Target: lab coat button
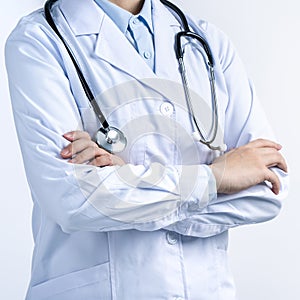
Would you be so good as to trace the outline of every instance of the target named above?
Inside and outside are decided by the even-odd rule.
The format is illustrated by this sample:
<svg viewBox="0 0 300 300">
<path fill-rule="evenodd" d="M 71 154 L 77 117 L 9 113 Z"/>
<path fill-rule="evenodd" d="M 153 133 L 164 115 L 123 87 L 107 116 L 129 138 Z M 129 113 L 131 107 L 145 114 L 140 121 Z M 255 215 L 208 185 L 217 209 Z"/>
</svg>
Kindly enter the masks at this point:
<svg viewBox="0 0 300 300">
<path fill-rule="evenodd" d="M 151 58 L 151 53 L 147 51 L 146 51 L 142 54 L 145 56 L 143 57 L 147 59 Z"/>
<path fill-rule="evenodd" d="M 174 232 L 167 232 L 166 236 L 167 242 L 171 245 L 175 245 L 178 241 L 178 233 Z"/>
<path fill-rule="evenodd" d="M 168 102 L 163 102 L 165 103 L 162 103 L 160 107 L 160 112 L 161 110 L 162 115 L 167 116 L 171 116 L 173 113 L 174 109 L 172 104 Z"/>
</svg>

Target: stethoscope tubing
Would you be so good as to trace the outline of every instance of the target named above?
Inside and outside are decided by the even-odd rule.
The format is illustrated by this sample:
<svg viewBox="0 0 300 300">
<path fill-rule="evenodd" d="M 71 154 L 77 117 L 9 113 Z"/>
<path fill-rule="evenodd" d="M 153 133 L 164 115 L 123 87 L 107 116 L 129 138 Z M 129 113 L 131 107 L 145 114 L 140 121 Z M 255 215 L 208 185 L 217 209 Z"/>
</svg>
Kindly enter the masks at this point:
<svg viewBox="0 0 300 300">
<path fill-rule="evenodd" d="M 53 5 L 57 0 L 48 0 L 45 4 L 44 10 L 45 14 L 45 17 L 48 23 L 60 39 L 65 47 L 70 57 L 75 68 L 83 89 L 93 109 L 105 131 L 109 130 L 109 125 L 97 102 L 95 97 L 92 92 L 82 72 L 76 59 L 74 54 L 73 54 L 71 49 L 61 34 L 56 25 L 51 14 L 51 10 Z"/>
<path fill-rule="evenodd" d="M 192 125 L 196 127 L 196 131 L 200 135 L 198 141 L 207 146 L 212 150 L 217 150 L 222 151 L 222 146 L 216 147 L 211 144 L 216 140 L 218 125 L 218 112 L 216 91 L 214 69 L 214 61 L 212 53 L 208 44 L 201 36 L 191 31 L 187 19 L 182 11 L 175 5 L 169 1 L 165 0 L 161 0 L 161 2 L 175 12 L 180 20 L 183 30 L 176 34 L 175 43 L 175 49 L 176 57 L 178 61 L 185 95 L 188 108 L 192 117 L 193 121 Z M 182 38 L 189 38 L 196 39 L 202 46 L 206 54 L 208 61 L 207 61 L 209 76 L 212 98 L 212 110 L 213 114 L 212 119 L 212 125 L 211 127 L 213 131 L 210 139 L 204 136 L 196 119 L 194 112 L 189 90 L 183 56 L 184 56 L 182 44 Z M 70 57 L 75 68 L 83 89 L 102 127 L 98 131 L 107 136 L 110 130 L 110 126 L 99 106 L 94 95 L 90 88 L 70 47 L 67 43 L 58 29 L 51 14 L 52 5 L 58 0 L 47 0 L 44 7 L 45 18 L 50 26 L 62 42 Z M 111 127 L 114 130 L 118 130 L 123 136 L 120 138 L 125 141 L 124 149 L 126 145 L 126 139 L 122 132 L 115 128 Z M 110 150 L 111 144 L 107 145 Z"/>
</svg>

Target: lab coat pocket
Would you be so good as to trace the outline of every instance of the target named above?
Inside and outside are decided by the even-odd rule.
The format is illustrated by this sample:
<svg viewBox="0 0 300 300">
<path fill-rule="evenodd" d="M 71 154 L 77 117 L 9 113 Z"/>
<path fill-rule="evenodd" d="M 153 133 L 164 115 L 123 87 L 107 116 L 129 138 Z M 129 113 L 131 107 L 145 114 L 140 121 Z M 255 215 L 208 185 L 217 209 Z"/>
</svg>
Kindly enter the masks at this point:
<svg viewBox="0 0 300 300">
<path fill-rule="evenodd" d="M 81 300 L 85 299 L 92 300 L 111 300 L 111 291 L 109 271 L 109 262 L 86 269 L 70 273 L 47 281 L 32 287 L 26 300 Z"/>
<path fill-rule="evenodd" d="M 79 109 L 83 127 L 83 130 L 88 132 L 92 138 L 93 138 L 96 132 L 101 126 L 99 121 L 92 107 L 80 107 Z"/>
</svg>

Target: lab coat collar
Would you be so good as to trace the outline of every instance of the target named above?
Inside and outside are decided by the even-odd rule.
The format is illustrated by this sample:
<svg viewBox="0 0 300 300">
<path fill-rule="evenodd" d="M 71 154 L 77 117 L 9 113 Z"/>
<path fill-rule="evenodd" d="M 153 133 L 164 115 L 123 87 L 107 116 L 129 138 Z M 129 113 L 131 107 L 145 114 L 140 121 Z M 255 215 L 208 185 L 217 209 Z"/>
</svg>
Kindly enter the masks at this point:
<svg viewBox="0 0 300 300">
<path fill-rule="evenodd" d="M 109 17 L 111 18 L 121 31 L 124 35 L 126 32 L 128 27 L 129 21 L 133 15 L 129 12 L 127 10 L 123 9 L 115 4 L 109 0 L 94 0 Z"/>
<path fill-rule="evenodd" d="M 94 0 L 62 0 L 60 3 L 60 8 L 73 32 L 76 36 L 90 34 L 98 34 L 97 41 L 95 47 L 95 55 L 134 77 L 139 79 L 144 78 L 162 77 L 170 80 L 174 80 L 178 81 L 178 74 L 174 74 L 167 66 L 179 64 L 176 59 L 173 45 L 175 37 L 173 27 L 180 26 L 177 20 L 159 0 L 152 0 L 153 10 L 153 20 L 155 49 L 156 53 L 155 55 L 156 63 L 155 61 L 156 75 L 145 62 L 114 23 L 103 11 Z"/>
<path fill-rule="evenodd" d="M 150 68 L 130 43 L 114 22 L 107 16 L 94 0 L 61 0 L 60 4 L 60 8 L 73 33 L 77 36 L 81 35 L 98 34 L 94 54 L 101 59 L 106 61 L 110 64 L 136 78 L 146 78 L 155 77 L 154 71 Z"/>
<path fill-rule="evenodd" d="M 158 0 L 152 0 L 152 15 L 154 32 L 155 54 L 155 67 L 156 75 L 152 70 L 120 31 L 110 18 L 105 15 L 99 32 L 97 43 L 95 50 L 95 54 L 117 68 L 129 74 L 137 79 L 162 77 L 171 80 L 181 80 L 178 73 L 165 66 L 178 66 L 174 50 L 174 43 L 175 37 L 174 30 L 174 26 L 179 26 L 179 23 L 163 4 Z"/>
<path fill-rule="evenodd" d="M 152 0 L 153 10 L 153 25 L 154 29 L 155 57 L 155 68 L 157 76 L 170 80 L 182 82 L 180 77 L 179 72 L 174 72 L 174 70 L 165 66 L 177 66 L 178 62 L 176 58 L 174 45 L 176 32 L 180 29 L 180 23 L 176 20 L 176 15 L 158 0 Z"/>
<path fill-rule="evenodd" d="M 94 0 L 60 0 L 59 6 L 70 27 L 75 35 L 76 36 L 88 34 L 98 34 L 104 14 L 97 4 Z"/>
<path fill-rule="evenodd" d="M 136 78 L 141 78 L 156 77 L 153 71 L 147 64 L 126 37 L 119 29 L 115 23 L 106 15 L 104 15 L 99 32 L 95 48 L 94 54 L 98 56 L 100 59 L 104 60 L 115 67 L 128 74 Z"/>
</svg>

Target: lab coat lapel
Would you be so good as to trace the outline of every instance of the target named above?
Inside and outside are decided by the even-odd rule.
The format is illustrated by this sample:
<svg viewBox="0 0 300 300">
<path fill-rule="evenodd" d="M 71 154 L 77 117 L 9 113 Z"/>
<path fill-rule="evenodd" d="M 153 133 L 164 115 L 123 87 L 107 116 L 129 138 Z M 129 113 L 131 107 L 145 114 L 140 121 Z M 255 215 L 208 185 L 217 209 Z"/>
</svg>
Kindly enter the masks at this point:
<svg viewBox="0 0 300 300">
<path fill-rule="evenodd" d="M 113 22 L 109 17 L 105 15 L 103 19 L 96 44 L 95 50 L 95 54 L 101 59 L 106 61 L 115 67 L 128 74 L 138 79 L 156 77 L 154 73 L 151 69 L 130 43 L 125 36 Z"/>
<path fill-rule="evenodd" d="M 84 0 L 86 1 L 78 0 L 64 0 L 59 2 L 59 6 L 66 20 L 75 36 L 94 34 L 98 33 L 104 14 L 100 8 L 95 2 L 94 0 Z"/>
<path fill-rule="evenodd" d="M 169 10 L 158 0 L 152 0 L 153 14 L 154 37 L 155 51 L 155 74 L 128 41 L 124 35 L 117 27 L 110 18 L 105 15 L 104 16 L 99 33 L 95 50 L 95 54 L 100 58 L 108 62 L 123 71 L 138 79 L 145 78 L 162 78 L 179 82 L 181 82 L 181 78 L 178 70 L 178 62 L 176 58 L 174 49 L 175 35 L 180 29 L 180 24 Z"/>
<path fill-rule="evenodd" d="M 60 8 L 69 25 L 75 36 L 95 34 L 98 35 L 94 52 L 95 56 L 107 62 L 121 71 L 128 74 L 138 80 L 143 80 L 142 82 L 155 90 L 160 89 L 160 85 L 156 82 L 153 86 L 153 78 L 157 79 L 161 78 L 182 83 L 178 69 L 178 64 L 174 50 L 175 32 L 180 25 L 174 17 L 168 10 L 159 0 L 152 0 L 153 10 L 153 23 L 155 35 L 156 67 L 156 75 L 132 46 L 124 35 L 111 20 L 93 0 L 63 0 L 60 4 Z M 160 91 L 163 95 L 163 86 Z M 79 10 L 82 13 L 78 14 Z M 145 80 L 146 78 L 151 80 Z"/>
<path fill-rule="evenodd" d="M 154 73 L 130 43 L 124 35 L 113 22 L 102 10 L 96 3 L 94 0 L 65 0 L 61 2 L 60 7 L 71 29 L 76 36 L 94 34 L 98 34 L 96 43 L 94 53 L 98 58 L 106 61 L 113 66 L 126 73 L 127 73 L 136 78 L 147 78 L 156 77 Z"/>
<path fill-rule="evenodd" d="M 154 41 L 155 45 L 155 74 L 151 69 L 144 61 L 138 53 L 132 46 L 122 32 L 117 27 L 110 18 L 105 15 L 101 25 L 95 50 L 95 54 L 102 59 L 138 80 L 142 80 L 143 84 L 155 90 L 168 99 L 172 93 L 165 81 L 161 81 L 158 79 L 165 79 L 170 81 L 174 81 L 181 84 L 181 77 L 178 68 L 178 63 L 174 49 L 175 34 L 180 30 L 180 24 L 169 10 L 158 0 L 152 0 L 153 10 Z"/>
<path fill-rule="evenodd" d="M 178 62 L 176 58 L 174 47 L 176 31 L 177 33 L 180 29 L 180 23 L 176 19 L 172 13 L 158 0 L 152 0 L 153 10 L 153 23 L 154 29 L 156 58 L 155 65 L 156 75 L 163 78 L 178 82 L 181 82 L 181 78 L 178 69 Z"/>
<path fill-rule="evenodd" d="M 81 35 L 98 34 L 97 41 L 95 47 L 95 55 L 100 58 L 108 62 L 108 63 L 138 79 L 158 77 L 175 81 L 180 81 L 180 76 L 178 70 L 178 63 L 176 59 L 174 48 L 175 34 L 180 25 L 171 12 L 158 0 L 152 0 L 155 52 L 155 67 L 156 75 L 132 46 L 124 35 L 111 20 L 93 0 L 64 0 L 60 2 L 60 7 L 69 25 L 76 36 Z"/>
</svg>

